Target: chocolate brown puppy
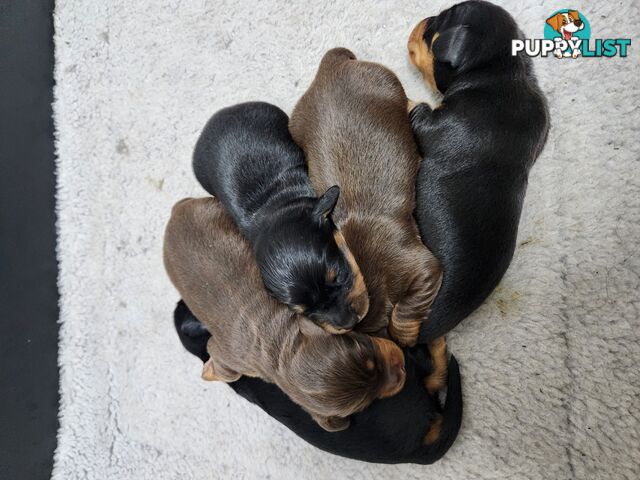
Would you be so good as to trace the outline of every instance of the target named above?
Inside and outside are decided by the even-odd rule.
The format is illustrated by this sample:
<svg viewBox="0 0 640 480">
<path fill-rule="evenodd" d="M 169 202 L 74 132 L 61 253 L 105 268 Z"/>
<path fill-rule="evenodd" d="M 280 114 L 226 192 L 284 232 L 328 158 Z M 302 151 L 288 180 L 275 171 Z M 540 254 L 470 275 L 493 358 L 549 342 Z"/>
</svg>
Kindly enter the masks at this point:
<svg viewBox="0 0 640 480">
<path fill-rule="evenodd" d="M 326 52 L 313 83 L 294 108 L 289 127 L 293 138 L 305 153 L 311 180 L 317 192 L 326 190 L 327 186 L 340 185 L 342 199 L 333 212 L 333 218 L 360 267 L 370 298 L 368 314 L 358 326 L 359 331 L 376 332 L 388 325 L 390 335 L 401 345 L 414 345 L 422 323 L 427 317 L 441 281 L 441 270 L 437 260 L 421 241 L 413 215 L 415 203 L 415 182 L 420 160 L 407 113 L 407 98 L 400 82 L 390 70 L 378 64 L 356 60 L 353 53 L 342 47 Z"/>
<path fill-rule="evenodd" d="M 334 454 L 359 460 L 377 463 L 410 463 L 430 464 L 442 457 L 454 442 L 461 424 L 463 405 L 459 367 L 453 355 L 446 365 L 446 344 L 442 341 L 428 347 L 424 343 L 405 350 L 406 381 L 402 391 L 392 397 L 374 401 L 368 408 L 352 416 L 352 425 L 344 431 L 330 433 L 319 427 L 308 414 L 295 404 L 276 386 L 256 378 L 244 377 L 229 385 L 235 392 L 260 408 L 312 445 Z M 181 342 L 185 349 L 205 362 L 209 359 L 206 346 L 211 335 L 181 300 L 174 311 L 174 324 Z M 439 401 L 440 392 L 433 391 L 444 381 L 447 389 L 444 406 Z"/>
<path fill-rule="evenodd" d="M 204 379 L 233 382 L 243 375 L 257 377 L 275 384 L 315 419 L 325 430 L 334 431 L 348 428 L 350 415 L 363 409 L 376 399 L 396 395 L 405 383 L 404 357 L 402 351 L 391 341 L 354 332 L 341 335 L 331 335 L 310 320 L 294 312 L 268 295 L 263 286 L 257 264 L 248 244 L 216 198 L 184 199 L 175 205 L 165 233 L 164 252 L 165 266 L 171 280 L 189 307 L 211 334 L 207 347 L 210 358 L 205 364 L 202 375 Z"/>
</svg>

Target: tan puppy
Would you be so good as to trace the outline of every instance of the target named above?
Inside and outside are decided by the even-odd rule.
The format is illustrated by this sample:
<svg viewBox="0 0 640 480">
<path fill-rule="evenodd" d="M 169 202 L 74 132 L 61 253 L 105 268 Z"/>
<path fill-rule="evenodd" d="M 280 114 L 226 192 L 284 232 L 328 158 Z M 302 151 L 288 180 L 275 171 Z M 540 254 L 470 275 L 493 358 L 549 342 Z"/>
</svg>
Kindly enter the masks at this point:
<svg viewBox="0 0 640 480">
<path fill-rule="evenodd" d="M 337 48 L 326 53 L 312 84 L 295 107 L 290 122 L 290 130 L 294 140 L 303 148 L 308 164 L 310 177 L 316 191 L 323 191 L 327 185 L 340 185 L 342 197 L 332 215 L 363 274 L 370 298 L 369 313 L 358 326 L 359 331 L 374 332 L 388 325 L 390 335 L 401 345 L 415 345 L 422 321 L 427 318 L 441 281 L 442 274 L 438 261 L 422 243 L 412 214 L 415 206 L 415 181 L 420 161 L 407 113 L 407 98 L 400 82 L 390 70 L 378 64 L 356 60 L 349 50 Z"/>
<path fill-rule="evenodd" d="M 219 201 L 213 198 L 183 200 L 175 205 L 165 233 L 164 252 L 165 266 L 171 280 L 190 309 L 212 334 L 207 347 L 210 359 L 204 366 L 203 379 L 233 382 L 243 375 L 254 376 L 275 384 L 295 402 L 311 414 L 320 426 L 331 432 L 348 428 L 350 415 L 362 410 L 375 399 L 394 395 L 402 389 L 405 380 L 404 354 L 392 341 L 353 332 L 342 335 L 331 335 L 308 319 L 292 311 L 266 293 L 252 251 L 232 221 L 225 213 Z"/>
</svg>

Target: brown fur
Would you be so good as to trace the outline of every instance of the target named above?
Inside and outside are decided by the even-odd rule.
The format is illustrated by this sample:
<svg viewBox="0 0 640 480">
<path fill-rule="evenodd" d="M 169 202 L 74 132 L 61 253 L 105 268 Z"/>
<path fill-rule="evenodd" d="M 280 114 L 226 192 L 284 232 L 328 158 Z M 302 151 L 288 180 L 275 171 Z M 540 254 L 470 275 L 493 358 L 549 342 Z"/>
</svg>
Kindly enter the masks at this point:
<svg viewBox="0 0 640 480">
<path fill-rule="evenodd" d="M 402 351 L 389 340 L 376 339 L 354 332 L 343 335 L 331 335 L 304 317 L 292 311 L 268 295 L 264 289 L 254 257 L 248 245 L 215 198 L 185 199 L 175 205 L 165 233 L 164 256 L 166 271 L 187 305 L 212 334 L 207 347 L 211 359 L 205 364 L 202 377 L 209 380 L 234 381 L 242 375 L 255 376 L 276 384 L 294 401 L 310 413 L 321 426 L 329 431 L 348 428 L 348 416 L 363 409 L 376 398 L 381 398 L 397 392 L 404 385 L 404 359 Z"/>
<path fill-rule="evenodd" d="M 432 365 L 432 371 L 425 379 L 425 386 L 429 393 L 433 394 L 445 388 L 447 376 L 447 367 L 448 363 L 447 356 L 447 346 L 445 337 L 440 337 L 431 343 L 430 347 L 429 347 Z"/>
<path fill-rule="evenodd" d="M 564 15 L 563 13 L 559 13 L 547 19 L 546 23 L 552 27 L 556 31 L 560 32 L 560 29 L 563 25 Z M 578 11 L 570 11 L 566 13 L 569 17 L 575 21 L 580 19 Z"/>
<path fill-rule="evenodd" d="M 426 44 L 423 37 L 427 24 L 426 19 L 418 23 L 411 32 L 407 45 L 410 59 L 413 65 L 417 67 L 422 74 L 423 78 L 433 90 L 437 90 L 434 74 L 434 66 L 433 68 L 434 58 L 431 51 L 431 47 L 440 34 L 437 31 L 434 35 L 430 45 Z"/>
<path fill-rule="evenodd" d="M 404 345 L 414 345 L 420 324 L 427 317 L 441 281 L 441 270 L 438 262 L 422 243 L 412 214 L 415 206 L 415 180 L 420 160 L 407 115 L 407 98 L 397 77 L 389 69 L 374 63 L 357 61 L 352 53 L 345 49 L 333 49 L 324 56 L 314 81 L 295 107 L 290 122 L 290 130 L 294 139 L 304 150 L 312 183 L 317 191 L 334 184 L 341 186 L 341 197 L 333 213 L 333 217 L 360 268 L 369 293 L 369 311 L 367 317 L 355 328 L 360 331 L 381 333 L 391 320 L 393 325 L 390 331 L 398 342 Z"/>
<path fill-rule="evenodd" d="M 370 304 L 368 291 L 362 274 L 353 254 L 347 245 L 343 235 L 339 230 L 335 230 L 334 237 L 337 245 L 344 255 L 351 268 L 353 276 L 353 283 L 347 299 L 358 314 L 361 320 L 367 315 Z"/>
<path fill-rule="evenodd" d="M 443 420 L 442 415 L 438 414 L 435 418 L 428 431 L 424 439 L 423 444 L 428 445 L 433 444 L 440 436 L 442 428 Z"/>
</svg>

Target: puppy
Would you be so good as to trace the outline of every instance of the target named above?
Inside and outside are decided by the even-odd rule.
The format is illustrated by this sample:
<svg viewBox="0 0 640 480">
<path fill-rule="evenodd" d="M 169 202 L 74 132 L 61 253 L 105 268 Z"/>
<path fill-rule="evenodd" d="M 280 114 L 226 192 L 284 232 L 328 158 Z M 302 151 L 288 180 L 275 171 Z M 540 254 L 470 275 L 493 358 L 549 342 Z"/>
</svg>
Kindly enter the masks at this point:
<svg viewBox="0 0 640 480">
<path fill-rule="evenodd" d="M 392 341 L 353 332 L 342 335 L 333 335 L 275 301 L 263 290 L 257 266 L 248 246 L 231 220 L 225 213 L 219 201 L 213 198 L 183 200 L 174 206 L 165 234 L 164 247 L 165 266 L 171 280 L 186 302 L 213 336 L 208 341 L 209 360 L 205 364 L 202 376 L 205 380 L 236 381 L 243 375 L 257 377 L 277 385 L 296 403 L 308 412 L 327 431 L 347 429 L 350 415 L 363 409 L 375 399 L 394 395 L 401 390 L 405 380 L 403 352 Z"/>
<path fill-rule="evenodd" d="M 447 371 L 446 346 L 441 342 L 440 346 L 434 345 L 428 350 L 424 344 L 405 350 L 406 383 L 401 392 L 392 397 L 375 401 L 363 411 L 353 415 L 351 427 L 341 432 L 329 433 L 320 428 L 303 409 L 294 403 L 275 385 L 267 383 L 257 378 L 243 377 L 229 385 L 234 391 L 266 412 L 309 443 L 327 452 L 358 460 L 379 463 L 407 463 L 430 464 L 441 458 L 455 441 L 460 427 L 463 407 L 459 369 L 455 357 L 450 358 Z M 174 323 L 183 346 L 191 353 L 206 362 L 209 358 L 206 347 L 210 334 L 181 300 L 174 311 Z M 442 408 L 434 391 L 425 389 L 425 384 L 442 389 L 447 386 L 446 404 Z"/>
<path fill-rule="evenodd" d="M 428 341 L 446 333 L 477 308 L 499 283 L 513 257 L 520 215 L 530 170 L 546 142 L 549 122 L 546 101 L 538 86 L 529 57 L 511 57 L 510 50 L 511 40 L 522 36 L 512 17 L 503 9 L 485 1 L 471 1 L 459 4 L 420 22 L 412 32 L 408 44 L 410 60 L 422 73 L 426 83 L 444 94 L 442 105 L 434 110 L 424 103 L 411 110 L 412 128 L 423 158 L 417 181 L 416 217 L 423 240 L 443 265 L 444 274 L 442 286 L 420 335 L 420 341 Z"/>
<path fill-rule="evenodd" d="M 551 28 L 560 34 L 562 39 L 567 42 L 570 40 L 577 40 L 577 38 L 572 35 L 580 30 L 584 29 L 584 23 L 580 18 L 579 11 L 571 10 L 565 13 L 558 13 L 547 19 L 546 22 Z M 568 49 L 563 54 L 562 49 L 558 48 L 554 51 L 554 55 L 558 58 L 568 57 L 577 58 L 581 53 L 580 49 Z"/>
<path fill-rule="evenodd" d="M 413 215 L 415 203 L 415 180 L 420 160 L 407 115 L 407 98 L 400 82 L 390 70 L 378 64 L 356 60 L 353 53 L 343 48 L 336 48 L 325 54 L 312 84 L 296 105 L 290 121 L 290 130 L 294 139 L 302 148 L 306 156 L 311 180 L 317 191 L 324 191 L 329 185 L 339 185 L 342 193 L 341 201 L 334 211 L 333 217 L 362 272 L 370 294 L 369 313 L 360 331 L 376 332 L 388 325 L 389 335 L 401 345 L 414 345 L 422 322 L 427 316 L 442 279 L 439 263 L 421 241 Z"/>
<path fill-rule="evenodd" d="M 342 333 L 351 329 L 368 311 L 368 294 L 358 267 L 331 219 L 331 214 L 338 200 L 339 188 L 331 185 L 318 200 L 309 181 L 302 152 L 289 136 L 287 115 L 275 106 L 265 103 L 253 102 L 226 108 L 213 115 L 200 135 L 193 157 L 194 173 L 204 189 L 219 199 L 227 212 L 253 247 L 265 287 L 270 294 L 298 313 L 302 313 L 333 333 Z"/>
</svg>

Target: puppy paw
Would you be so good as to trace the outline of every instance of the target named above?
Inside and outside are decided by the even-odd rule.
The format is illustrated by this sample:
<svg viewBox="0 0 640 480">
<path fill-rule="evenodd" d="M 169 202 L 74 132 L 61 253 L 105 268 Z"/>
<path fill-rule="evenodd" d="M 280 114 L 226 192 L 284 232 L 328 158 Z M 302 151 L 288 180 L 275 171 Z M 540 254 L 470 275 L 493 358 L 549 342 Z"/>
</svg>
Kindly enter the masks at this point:
<svg viewBox="0 0 640 480">
<path fill-rule="evenodd" d="M 424 103 L 419 103 L 410 108 L 409 113 L 411 123 L 419 122 L 427 116 L 429 116 L 432 112 L 432 110 L 428 104 L 423 102 Z"/>
<path fill-rule="evenodd" d="M 204 363 L 201 376 L 203 380 L 210 381 L 221 381 L 227 383 L 231 383 L 239 379 L 241 375 L 235 372 L 222 368 L 218 368 L 215 366 L 212 357 Z"/>
<path fill-rule="evenodd" d="M 419 320 L 402 320 L 398 318 L 398 305 L 396 305 L 392 312 L 388 328 L 388 332 L 391 338 L 402 347 L 411 347 L 416 344 L 422 322 Z"/>
</svg>

